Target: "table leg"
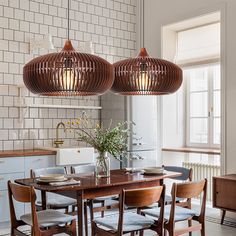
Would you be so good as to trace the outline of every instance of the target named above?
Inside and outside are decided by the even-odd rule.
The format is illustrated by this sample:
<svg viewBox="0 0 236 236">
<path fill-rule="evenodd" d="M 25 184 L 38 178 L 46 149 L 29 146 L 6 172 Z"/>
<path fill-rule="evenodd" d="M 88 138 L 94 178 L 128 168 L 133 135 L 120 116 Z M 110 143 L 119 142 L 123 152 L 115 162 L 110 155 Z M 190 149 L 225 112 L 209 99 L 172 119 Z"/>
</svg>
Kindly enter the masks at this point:
<svg viewBox="0 0 236 236">
<path fill-rule="evenodd" d="M 78 234 L 79 236 L 83 236 L 83 214 L 84 216 L 83 211 L 84 211 L 83 196 L 83 192 L 81 191 L 77 191 L 77 209 L 78 213 L 77 211 L 78 221 Z"/>
<path fill-rule="evenodd" d="M 221 224 L 223 224 L 226 212 L 226 210 L 223 210 L 222 213 Z"/>
<path fill-rule="evenodd" d="M 42 208 L 42 210 L 46 210 L 47 206 L 46 199 L 46 191 L 43 191 L 42 189 L 41 194 Z"/>
</svg>

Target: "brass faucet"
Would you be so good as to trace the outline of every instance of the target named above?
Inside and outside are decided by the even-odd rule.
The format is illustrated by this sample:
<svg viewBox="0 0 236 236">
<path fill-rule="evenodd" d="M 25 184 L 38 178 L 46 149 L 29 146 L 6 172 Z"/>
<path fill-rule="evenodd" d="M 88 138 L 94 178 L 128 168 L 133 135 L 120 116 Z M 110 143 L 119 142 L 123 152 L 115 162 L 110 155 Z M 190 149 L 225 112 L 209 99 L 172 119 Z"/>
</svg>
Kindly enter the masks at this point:
<svg viewBox="0 0 236 236">
<path fill-rule="evenodd" d="M 64 133 L 66 130 L 66 128 L 64 123 L 63 122 L 59 122 L 57 125 L 56 130 L 56 141 L 55 139 L 54 143 L 56 147 L 56 148 L 60 148 L 58 147 L 64 143 L 65 142 L 61 139 L 59 139 L 59 129 L 61 125 L 64 129 Z"/>
</svg>

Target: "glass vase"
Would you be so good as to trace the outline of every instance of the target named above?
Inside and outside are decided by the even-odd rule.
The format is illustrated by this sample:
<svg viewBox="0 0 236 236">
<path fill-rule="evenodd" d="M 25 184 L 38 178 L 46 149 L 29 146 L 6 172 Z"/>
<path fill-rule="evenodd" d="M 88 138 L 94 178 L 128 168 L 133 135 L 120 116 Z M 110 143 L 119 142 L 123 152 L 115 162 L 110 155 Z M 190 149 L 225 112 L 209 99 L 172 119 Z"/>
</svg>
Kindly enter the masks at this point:
<svg viewBox="0 0 236 236">
<path fill-rule="evenodd" d="M 106 178 L 110 177 L 110 159 L 107 152 L 101 152 L 103 153 L 99 153 L 99 154 L 96 161 L 95 173 L 97 178 Z"/>
</svg>

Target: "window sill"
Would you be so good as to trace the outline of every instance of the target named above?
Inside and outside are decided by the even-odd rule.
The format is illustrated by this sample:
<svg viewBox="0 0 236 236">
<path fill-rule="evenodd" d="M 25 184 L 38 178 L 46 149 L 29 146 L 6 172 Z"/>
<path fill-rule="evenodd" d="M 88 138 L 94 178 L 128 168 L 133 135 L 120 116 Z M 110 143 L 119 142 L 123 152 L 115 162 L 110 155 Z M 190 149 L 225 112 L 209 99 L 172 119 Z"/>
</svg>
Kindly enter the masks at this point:
<svg viewBox="0 0 236 236">
<path fill-rule="evenodd" d="M 211 155 L 219 155 L 221 154 L 220 149 L 201 148 L 184 147 L 175 147 L 173 148 L 162 148 L 162 151 L 167 152 L 174 152 L 191 153 L 206 154 Z"/>
</svg>

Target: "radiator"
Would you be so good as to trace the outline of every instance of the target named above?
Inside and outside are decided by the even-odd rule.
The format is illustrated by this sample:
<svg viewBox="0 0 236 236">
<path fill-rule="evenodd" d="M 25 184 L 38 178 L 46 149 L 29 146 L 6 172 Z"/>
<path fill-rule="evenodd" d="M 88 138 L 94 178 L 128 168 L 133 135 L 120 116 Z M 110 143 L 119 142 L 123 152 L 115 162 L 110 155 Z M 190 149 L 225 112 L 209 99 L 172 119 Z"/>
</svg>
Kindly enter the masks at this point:
<svg viewBox="0 0 236 236">
<path fill-rule="evenodd" d="M 220 166 L 218 165 L 207 164 L 197 163 L 188 162 L 184 162 L 183 161 L 182 166 L 189 169 L 190 168 L 194 169 L 193 170 L 193 181 L 197 181 L 207 178 L 208 183 L 207 188 L 207 201 L 212 201 L 212 177 L 215 176 L 219 176 L 220 174 Z"/>
</svg>

